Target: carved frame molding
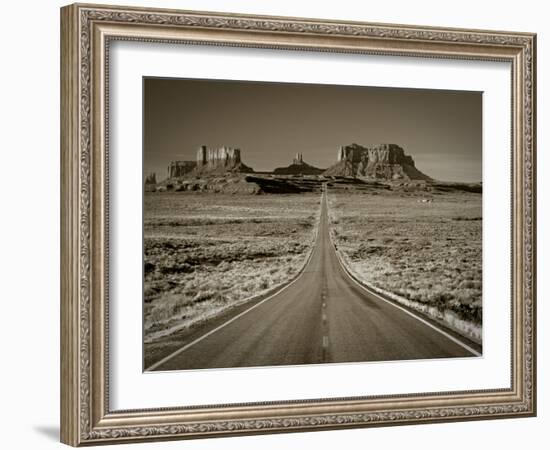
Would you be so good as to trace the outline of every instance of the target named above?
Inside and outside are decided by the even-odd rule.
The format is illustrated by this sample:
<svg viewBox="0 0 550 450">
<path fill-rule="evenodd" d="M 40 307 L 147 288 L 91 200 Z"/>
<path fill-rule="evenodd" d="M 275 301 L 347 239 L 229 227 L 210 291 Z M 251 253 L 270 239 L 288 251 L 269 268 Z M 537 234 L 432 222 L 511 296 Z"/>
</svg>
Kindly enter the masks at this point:
<svg viewBox="0 0 550 450">
<path fill-rule="evenodd" d="M 530 416 L 536 413 L 535 264 L 535 178 L 535 70 L 536 38 L 534 34 L 330 21 L 76 4 L 61 9 L 62 97 L 61 101 L 62 233 L 61 426 L 62 441 L 73 446 L 134 441 L 314 430 L 333 428 Z M 106 194 L 108 158 L 108 116 L 107 101 L 109 44 L 113 39 L 318 51 L 508 61 L 512 64 L 512 195 L 512 378 L 512 388 L 481 391 L 413 394 L 398 396 L 262 403 L 154 410 L 110 411 L 108 404 L 108 299 L 106 294 L 108 283 L 107 256 L 108 198 Z"/>
</svg>

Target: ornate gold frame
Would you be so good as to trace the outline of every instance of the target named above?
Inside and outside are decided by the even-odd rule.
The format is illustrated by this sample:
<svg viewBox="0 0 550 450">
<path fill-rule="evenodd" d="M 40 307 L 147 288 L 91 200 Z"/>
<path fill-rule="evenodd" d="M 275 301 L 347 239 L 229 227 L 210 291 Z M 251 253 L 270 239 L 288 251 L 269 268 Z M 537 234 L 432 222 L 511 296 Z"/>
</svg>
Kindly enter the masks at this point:
<svg viewBox="0 0 550 450">
<path fill-rule="evenodd" d="M 319 20 L 74 4 L 61 9 L 61 324 L 61 441 L 74 446 L 137 441 L 315 430 L 509 417 L 534 416 L 536 411 L 535 268 L 535 66 L 536 38 L 534 34 Z M 107 152 L 106 67 L 110 42 L 115 39 L 305 50 L 428 57 L 509 61 L 512 66 L 512 262 L 512 386 L 508 389 L 381 397 L 301 401 L 155 410 L 110 411 L 108 399 L 108 302 L 105 294 L 108 281 L 105 261 L 107 256 Z"/>
</svg>

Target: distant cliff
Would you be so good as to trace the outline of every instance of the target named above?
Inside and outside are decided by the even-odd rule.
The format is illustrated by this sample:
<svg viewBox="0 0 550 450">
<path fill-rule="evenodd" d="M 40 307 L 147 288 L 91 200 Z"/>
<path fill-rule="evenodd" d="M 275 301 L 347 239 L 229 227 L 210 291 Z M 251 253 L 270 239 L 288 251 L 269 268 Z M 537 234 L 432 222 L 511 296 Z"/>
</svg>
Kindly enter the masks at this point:
<svg viewBox="0 0 550 450">
<path fill-rule="evenodd" d="M 273 171 L 274 174 L 279 175 L 318 175 L 323 173 L 325 169 L 320 169 L 310 165 L 303 161 L 303 157 L 302 153 L 297 153 L 293 161 L 289 166 L 277 168 Z"/>
<path fill-rule="evenodd" d="M 382 144 L 369 147 L 365 147 L 354 143 L 350 145 L 343 146 L 338 150 L 337 157 L 337 163 L 332 166 L 325 171 L 323 175 L 336 176 L 360 177 L 385 180 L 431 180 L 431 178 L 418 170 L 412 157 L 406 154 L 402 148 L 394 144 Z"/>
<path fill-rule="evenodd" d="M 153 192 L 155 191 L 157 186 L 157 182 L 156 173 L 152 173 L 148 174 L 145 178 L 144 187 L 145 192 Z"/>
<path fill-rule="evenodd" d="M 168 166 L 168 179 L 211 174 L 220 174 L 228 172 L 233 173 L 252 173 L 254 170 L 242 163 L 240 149 L 231 148 L 226 146 L 215 149 L 209 148 L 205 146 L 200 146 L 197 152 L 195 161 L 186 161 L 182 160 L 176 161 L 171 161 Z"/>
<path fill-rule="evenodd" d="M 196 166 L 195 171 L 197 174 L 212 173 L 238 172 L 241 173 L 251 173 L 255 171 L 244 164 L 241 160 L 241 154 L 240 149 L 233 148 L 224 146 L 220 148 L 216 149 L 209 148 L 205 146 L 201 146 L 197 152 Z"/>
<path fill-rule="evenodd" d="M 297 153 L 292 162 L 289 166 L 276 168 L 273 172 L 274 175 L 320 175 L 354 177 L 379 180 L 421 180 L 430 181 L 430 177 L 418 170 L 412 157 L 406 154 L 400 146 L 393 144 L 382 144 L 368 147 L 353 143 L 339 148 L 337 155 L 337 162 L 326 170 L 315 167 L 305 162 L 302 153 Z M 218 148 L 210 148 L 201 145 L 196 152 L 196 161 L 172 161 L 168 166 L 168 179 L 202 177 L 210 175 L 243 174 L 254 173 L 253 169 L 242 162 L 240 149 L 225 146 Z"/>
<path fill-rule="evenodd" d="M 152 172 L 154 173 L 151 173 L 145 177 L 145 184 L 148 185 L 155 185 L 157 184 L 156 173 Z"/>
<path fill-rule="evenodd" d="M 168 166 L 168 178 L 175 178 L 184 176 L 192 171 L 196 166 L 196 161 L 171 161 Z"/>
</svg>

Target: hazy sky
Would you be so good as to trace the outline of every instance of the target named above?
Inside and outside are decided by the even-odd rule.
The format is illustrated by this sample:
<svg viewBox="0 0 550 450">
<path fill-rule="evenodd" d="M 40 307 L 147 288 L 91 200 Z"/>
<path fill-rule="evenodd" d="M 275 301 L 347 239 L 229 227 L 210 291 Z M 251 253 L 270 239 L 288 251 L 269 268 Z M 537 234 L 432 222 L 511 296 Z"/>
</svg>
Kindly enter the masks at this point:
<svg viewBox="0 0 550 450">
<path fill-rule="evenodd" d="M 168 163 L 173 160 L 195 160 L 197 148 L 201 145 L 212 147 L 227 146 L 240 148 L 243 162 L 258 171 L 267 171 L 290 164 L 297 151 L 302 153 L 305 162 L 321 168 L 326 168 L 335 163 L 339 146 L 354 143 L 365 145 L 388 143 L 399 144 L 414 160 L 418 169 L 433 178 L 446 181 L 481 181 L 482 139 L 482 94 L 478 92 L 451 91 L 280 83 L 146 78 L 144 84 L 144 173 L 156 172 L 159 180 L 166 178 Z"/>
</svg>

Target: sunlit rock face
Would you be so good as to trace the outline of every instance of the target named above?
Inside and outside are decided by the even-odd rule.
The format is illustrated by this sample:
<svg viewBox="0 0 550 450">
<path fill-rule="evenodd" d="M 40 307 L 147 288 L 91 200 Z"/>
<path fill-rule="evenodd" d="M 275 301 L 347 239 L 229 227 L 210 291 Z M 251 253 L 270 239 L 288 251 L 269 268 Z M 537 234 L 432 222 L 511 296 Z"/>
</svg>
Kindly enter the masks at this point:
<svg viewBox="0 0 550 450">
<path fill-rule="evenodd" d="M 201 146 L 197 151 L 196 166 L 196 171 L 201 173 L 206 172 L 242 172 L 244 173 L 253 172 L 253 169 L 245 165 L 241 160 L 241 150 L 236 148 L 228 147 L 224 146 L 219 148 L 209 148 L 205 146 Z"/>
<path fill-rule="evenodd" d="M 395 144 L 381 144 L 368 147 L 353 143 L 352 145 L 341 146 L 337 153 L 337 163 L 332 166 L 324 172 L 325 175 L 336 176 L 362 177 L 367 178 L 387 180 L 430 180 L 431 178 L 418 170 L 415 166 L 414 160 L 410 155 L 406 155 L 402 147 Z"/>
</svg>

